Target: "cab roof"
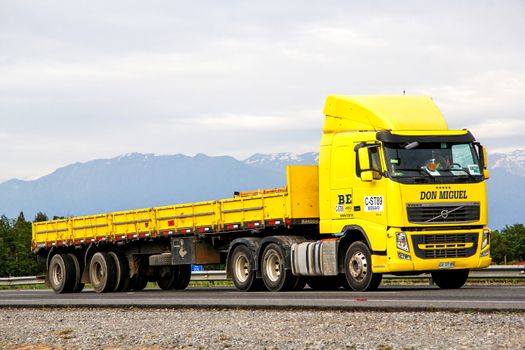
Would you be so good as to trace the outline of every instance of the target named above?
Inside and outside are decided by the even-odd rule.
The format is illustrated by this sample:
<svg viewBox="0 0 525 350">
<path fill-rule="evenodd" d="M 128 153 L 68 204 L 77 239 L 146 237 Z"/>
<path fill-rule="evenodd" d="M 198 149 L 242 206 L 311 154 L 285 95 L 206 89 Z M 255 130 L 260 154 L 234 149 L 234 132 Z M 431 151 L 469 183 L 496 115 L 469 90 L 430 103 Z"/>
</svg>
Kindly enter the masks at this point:
<svg viewBox="0 0 525 350">
<path fill-rule="evenodd" d="M 324 109 L 325 120 L 324 133 L 334 133 L 344 131 L 379 131 L 383 130 L 398 131 L 408 131 L 412 130 L 423 131 L 442 131 L 449 130 L 446 121 L 431 97 L 425 96 L 350 96 L 328 95 Z"/>
</svg>

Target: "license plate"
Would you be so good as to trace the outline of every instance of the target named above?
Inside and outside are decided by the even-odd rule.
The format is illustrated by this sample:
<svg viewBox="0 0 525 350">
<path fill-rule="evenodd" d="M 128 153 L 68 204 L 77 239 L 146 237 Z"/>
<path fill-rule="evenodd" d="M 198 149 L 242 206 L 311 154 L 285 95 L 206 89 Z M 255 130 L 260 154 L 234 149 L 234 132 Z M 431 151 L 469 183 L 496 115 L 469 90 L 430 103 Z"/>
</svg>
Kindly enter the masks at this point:
<svg viewBox="0 0 525 350">
<path fill-rule="evenodd" d="M 441 269 L 445 269 L 454 268 L 455 264 L 454 262 L 440 262 L 439 264 L 439 268 Z"/>
</svg>

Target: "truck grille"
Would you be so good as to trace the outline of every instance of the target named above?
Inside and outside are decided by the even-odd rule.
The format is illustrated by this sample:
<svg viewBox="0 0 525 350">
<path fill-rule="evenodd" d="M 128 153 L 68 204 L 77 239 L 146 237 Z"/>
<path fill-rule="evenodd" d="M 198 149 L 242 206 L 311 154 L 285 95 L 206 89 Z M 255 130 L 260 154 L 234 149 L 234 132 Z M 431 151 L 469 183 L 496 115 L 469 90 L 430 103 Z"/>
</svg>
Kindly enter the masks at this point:
<svg viewBox="0 0 525 350">
<path fill-rule="evenodd" d="M 419 258 L 425 259 L 448 258 L 463 258 L 472 256 L 476 253 L 479 233 L 464 233 L 462 234 L 429 234 L 413 235 L 411 236 L 415 254 Z"/>
<path fill-rule="evenodd" d="M 438 224 L 449 223 L 462 223 L 479 221 L 480 215 L 480 202 L 470 202 L 468 203 L 441 203 L 423 204 L 419 203 L 407 204 L 407 214 L 409 222 L 414 223 L 423 224 L 434 223 Z"/>
</svg>

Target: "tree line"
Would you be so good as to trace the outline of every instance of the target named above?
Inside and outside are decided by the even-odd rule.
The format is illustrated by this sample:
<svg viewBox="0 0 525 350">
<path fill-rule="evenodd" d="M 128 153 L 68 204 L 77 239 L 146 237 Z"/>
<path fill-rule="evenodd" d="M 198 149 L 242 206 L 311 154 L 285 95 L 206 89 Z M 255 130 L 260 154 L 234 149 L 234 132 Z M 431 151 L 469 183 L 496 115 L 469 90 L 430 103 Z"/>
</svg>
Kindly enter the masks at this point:
<svg viewBox="0 0 525 350">
<path fill-rule="evenodd" d="M 26 220 L 22 212 L 16 219 L 8 219 L 5 215 L 0 217 L 0 277 L 15 276 L 30 276 L 43 274 L 45 270 L 41 262 L 37 262 L 36 256 L 31 250 L 32 222 Z M 525 228 L 523 224 L 506 225 L 501 231 L 496 230 L 491 232 L 491 255 L 494 263 L 499 264 L 512 264 L 525 261 Z M 33 221 L 44 221 L 48 220 L 47 216 L 42 213 L 38 213 Z"/>
</svg>

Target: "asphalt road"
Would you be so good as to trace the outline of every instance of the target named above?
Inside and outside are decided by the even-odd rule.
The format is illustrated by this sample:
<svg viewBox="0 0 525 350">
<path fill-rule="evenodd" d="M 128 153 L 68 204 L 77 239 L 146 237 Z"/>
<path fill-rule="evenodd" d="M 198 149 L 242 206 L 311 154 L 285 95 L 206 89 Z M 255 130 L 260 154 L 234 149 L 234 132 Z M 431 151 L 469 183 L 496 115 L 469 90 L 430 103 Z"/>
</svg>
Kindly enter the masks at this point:
<svg viewBox="0 0 525 350">
<path fill-rule="evenodd" d="M 442 290 L 433 286 L 394 286 L 381 287 L 378 291 L 365 293 L 340 290 L 319 292 L 307 289 L 303 291 L 274 293 L 266 292 L 240 292 L 233 288 L 226 287 L 208 288 L 189 288 L 183 291 L 163 291 L 159 289 L 149 289 L 139 292 L 98 294 L 91 290 L 86 290 L 78 294 L 56 294 L 50 290 L 0 290 L 0 307 L 161 307 L 165 308 L 186 307 L 265 308 L 282 308 L 360 310 L 366 309 L 383 310 L 514 310 L 525 311 L 525 285 L 493 286 L 481 286 L 473 285 L 454 290 Z"/>
</svg>

